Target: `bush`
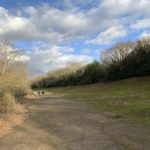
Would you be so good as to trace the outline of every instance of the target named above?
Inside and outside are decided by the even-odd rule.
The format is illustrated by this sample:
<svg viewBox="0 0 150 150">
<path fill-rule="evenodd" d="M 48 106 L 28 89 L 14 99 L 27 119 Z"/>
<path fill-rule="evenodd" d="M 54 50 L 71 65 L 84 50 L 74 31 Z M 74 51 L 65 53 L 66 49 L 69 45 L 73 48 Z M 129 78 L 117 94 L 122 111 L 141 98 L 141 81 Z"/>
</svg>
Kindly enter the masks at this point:
<svg viewBox="0 0 150 150">
<path fill-rule="evenodd" d="M 74 71 L 69 71 L 65 73 L 65 71 L 68 69 L 66 68 L 55 71 L 55 73 L 49 73 L 45 76 L 43 78 L 39 78 L 38 80 L 33 81 L 32 85 L 32 88 L 40 88 L 61 87 L 71 85 L 81 85 L 93 83 L 99 82 L 104 80 L 105 75 L 103 66 L 97 61 L 95 61 L 91 63 Z"/>
<path fill-rule="evenodd" d="M 14 94 L 16 98 L 25 97 L 23 96 L 27 95 L 27 93 L 25 89 L 18 89 L 14 91 Z"/>
<path fill-rule="evenodd" d="M 15 99 L 13 95 L 9 93 L 4 93 L 2 96 L 1 100 L 0 101 L 1 105 L 0 103 L 0 112 L 9 112 L 13 111 L 15 104 Z"/>
</svg>

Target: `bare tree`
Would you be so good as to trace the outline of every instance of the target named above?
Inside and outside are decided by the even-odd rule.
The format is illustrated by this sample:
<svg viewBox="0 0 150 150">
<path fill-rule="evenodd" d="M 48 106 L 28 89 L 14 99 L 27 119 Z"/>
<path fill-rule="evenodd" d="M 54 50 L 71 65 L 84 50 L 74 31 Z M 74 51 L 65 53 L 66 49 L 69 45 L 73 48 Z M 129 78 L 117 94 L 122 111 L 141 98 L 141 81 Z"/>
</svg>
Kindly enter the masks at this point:
<svg viewBox="0 0 150 150">
<path fill-rule="evenodd" d="M 140 40 L 140 41 L 142 45 L 142 46 L 149 45 L 150 45 L 150 36 L 145 36 L 147 37 L 142 37 Z"/>
<path fill-rule="evenodd" d="M 73 72 L 81 68 L 82 67 L 84 66 L 80 63 L 74 62 L 68 62 L 66 68 L 71 72 Z"/>
<path fill-rule="evenodd" d="M 107 65 L 108 64 L 115 62 L 118 62 L 125 58 L 133 49 L 135 46 L 135 42 L 126 42 L 128 43 L 121 42 L 123 43 L 119 43 L 114 46 L 111 48 L 106 49 L 101 52 L 100 54 L 100 58 L 102 63 Z"/>
<path fill-rule="evenodd" d="M 6 72 L 5 71 L 7 66 L 9 54 L 10 52 L 8 45 L 9 44 L 5 41 L 7 40 L 4 40 L 0 42 L 0 57 L 2 64 L 2 73 L 1 71 L 2 75 Z"/>
<path fill-rule="evenodd" d="M 10 64 L 15 62 L 19 55 L 18 54 L 15 50 L 14 51 L 10 45 L 10 43 L 6 40 L 1 40 L 0 43 L 0 55 L 1 69 L 2 67 L 1 72 L 1 73 L 3 76 L 6 72 L 9 65 Z"/>
</svg>

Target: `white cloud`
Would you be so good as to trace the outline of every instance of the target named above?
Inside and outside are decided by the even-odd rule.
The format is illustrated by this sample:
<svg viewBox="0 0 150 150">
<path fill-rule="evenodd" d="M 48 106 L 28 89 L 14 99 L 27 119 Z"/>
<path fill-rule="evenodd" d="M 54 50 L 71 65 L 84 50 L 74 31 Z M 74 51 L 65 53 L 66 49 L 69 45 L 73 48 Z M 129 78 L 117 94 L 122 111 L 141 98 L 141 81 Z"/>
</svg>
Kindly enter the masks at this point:
<svg viewBox="0 0 150 150">
<path fill-rule="evenodd" d="M 140 29 L 145 29 L 150 28 L 150 19 L 140 19 L 142 20 L 137 20 L 136 23 L 133 24 L 132 23 L 131 28 L 139 30 Z"/>
<path fill-rule="evenodd" d="M 89 54 L 93 51 L 91 49 L 87 48 L 84 49 L 80 51 L 82 52 L 80 53 L 85 54 Z"/>
<path fill-rule="evenodd" d="M 7 10 L 1 7 L 0 8 L 0 36 L 6 36 L 4 35 L 9 34 L 10 30 L 12 32 L 17 32 L 21 29 L 25 27 L 27 24 L 27 20 L 24 18 L 22 18 L 14 16 L 9 15 Z"/>
<path fill-rule="evenodd" d="M 150 32 L 144 32 L 139 36 L 140 40 L 141 38 L 150 37 Z"/>
<path fill-rule="evenodd" d="M 29 62 L 30 61 L 30 57 L 24 54 L 23 54 L 19 56 L 17 56 L 15 57 L 15 61 L 18 62 Z"/>
<path fill-rule="evenodd" d="M 76 51 L 72 48 L 62 47 L 62 52 L 71 53 Z"/>
<path fill-rule="evenodd" d="M 101 51 L 102 53 L 102 48 L 101 50 L 99 49 L 94 52 L 99 56 L 100 56 Z"/>
<path fill-rule="evenodd" d="M 95 39 L 89 40 L 86 41 L 87 44 L 94 44 L 99 45 L 104 44 L 108 44 L 119 38 L 124 37 L 126 34 L 127 36 L 127 31 L 121 26 L 117 26 L 119 27 L 112 27 L 103 32 L 100 33 Z"/>
<path fill-rule="evenodd" d="M 48 71 L 57 69 L 63 67 L 67 65 L 67 63 L 71 62 L 75 62 L 85 64 L 92 62 L 93 58 L 89 56 L 83 55 L 78 55 L 66 54 L 62 52 L 64 48 L 65 47 L 61 47 L 54 45 L 52 46 L 42 47 L 34 49 L 31 53 L 28 54 L 29 58 L 30 58 L 29 65 L 31 73 L 32 74 L 39 74 L 44 72 L 48 72 Z"/>
<path fill-rule="evenodd" d="M 42 42 L 51 43 L 51 45 L 40 45 L 33 47 L 34 49 L 28 54 L 30 58 L 30 68 L 32 67 L 34 73 L 37 72 L 46 72 L 50 69 L 58 68 L 65 65 L 67 62 L 71 61 L 88 62 L 92 60 L 92 58 L 86 55 L 90 52 L 89 48 L 85 49 L 81 52 L 84 55 L 73 55 L 70 53 L 75 52 L 76 47 L 68 46 L 67 45 L 75 45 L 78 41 L 82 43 L 95 44 L 99 45 L 106 44 L 110 44 L 113 42 L 121 40 L 123 36 L 128 36 L 128 33 L 133 33 L 138 31 L 145 30 L 149 29 L 150 25 L 150 13 L 149 8 L 150 4 L 150 0 L 87 0 L 85 4 L 85 0 L 63 0 L 62 2 L 65 7 L 59 10 L 59 7 L 49 6 L 48 4 L 44 4 L 40 6 L 35 6 L 23 7 L 17 10 L 16 14 L 0 6 L 0 37 L 15 41 L 26 40 L 36 43 L 38 41 Z M 65 45 L 67 46 L 59 46 L 61 45 Z"/>
<path fill-rule="evenodd" d="M 150 2 L 149 0 L 103 0 L 101 1 L 97 0 L 91 1 L 93 0 L 88 0 L 85 5 L 85 1 L 80 1 L 64 0 L 64 4 L 69 6 L 62 9 L 55 8 L 46 4 L 36 7 L 31 6 L 22 8 L 23 9 L 18 10 L 20 15 L 15 15 L 11 13 L 7 10 L 1 7 L 0 8 L 0 36 L 15 40 L 31 40 L 35 41 L 39 40 L 48 41 L 56 44 L 60 43 L 69 42 L 75 40 L 86 39 L 91 37 L 98 33 L 102 33 L 107 30 L 108 30 L 113 26 L 118 26 L 120 25 L 126 29 L 125 25 L 129 25 L 133 28 L 139 28 L 137 29 L 145 28 L 149 28 L 149 19 L 150 14 L 149 10 Z M 143 18 L 139 20 L 142 15 Z"/>
</svg>

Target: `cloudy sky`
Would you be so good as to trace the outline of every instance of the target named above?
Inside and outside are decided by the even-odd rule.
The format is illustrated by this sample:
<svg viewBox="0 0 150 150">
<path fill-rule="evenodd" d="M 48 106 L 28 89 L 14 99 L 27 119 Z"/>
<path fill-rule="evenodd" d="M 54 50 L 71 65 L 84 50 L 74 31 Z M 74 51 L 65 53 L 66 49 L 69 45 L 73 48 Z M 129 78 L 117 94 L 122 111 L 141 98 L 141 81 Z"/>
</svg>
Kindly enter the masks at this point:
<svg viewBox="0 0 150 150">
<path fill-rule="evenodd" d="M 85 64 L 90 62 L 98 58 L 98 52 L 112 45 L 117 42 L 122 41 L 134 40 L 140 37 L 150 35 L 150 0 L 0 0 L 0 38 L 4 38 L 10 40 L 13 44 L 13 46 L 23 51 L 28 59 L 30 72 L 32 74 L 37 74 L 65 66 L 69 62 L 77 62 Z"/>
</svg>

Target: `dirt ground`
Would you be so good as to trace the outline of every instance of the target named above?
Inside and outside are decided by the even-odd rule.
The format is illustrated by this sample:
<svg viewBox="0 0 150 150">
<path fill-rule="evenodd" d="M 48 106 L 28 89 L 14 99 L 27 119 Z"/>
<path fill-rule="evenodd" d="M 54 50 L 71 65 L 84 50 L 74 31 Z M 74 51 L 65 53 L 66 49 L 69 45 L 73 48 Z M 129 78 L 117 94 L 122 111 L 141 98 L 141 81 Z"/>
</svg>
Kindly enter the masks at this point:
<svg viewBox="0 0 150 150">
<path fill-rule="evenodd" d="M 54 97 L 49 97 L 45 98 L 41 98 L 37 100 L 29 102 L 27 110 L 28 117 L 23 124 L 16 127 L 14 129 L 9 135 L 0 138 L 0 150 L 150 150 L 150 128 L 139 125 L 128 123 L 121 118 L 109 117 L 102 114 L 97 113 L 91 109 L 86 105 L 82 104 L 79 102 L 71 101 L 60 98 Z"/>
</svg>

